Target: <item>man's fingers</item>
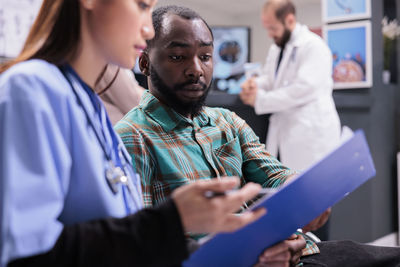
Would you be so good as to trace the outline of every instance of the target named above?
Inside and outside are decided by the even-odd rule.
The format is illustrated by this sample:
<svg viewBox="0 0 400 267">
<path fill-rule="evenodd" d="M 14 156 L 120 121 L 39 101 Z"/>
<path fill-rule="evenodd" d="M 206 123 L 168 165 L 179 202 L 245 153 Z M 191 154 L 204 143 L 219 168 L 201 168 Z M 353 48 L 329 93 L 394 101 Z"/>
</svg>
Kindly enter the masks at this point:
<svg viewBox="0 0 400 267">
<path fill-rule="evenodd" d="M 331 213 L 331 208 L 328 208 L 323 214 L 321 217 L 321 220 L 320 221 L 322 225 L 321 226 L 325 224 L 327 220 L 328 220 Z"/>
<path fill-rule="evenodd" d="M 306 245 L 306 243 L 303 237 L 301 236 L 297 236 L 297 239 L 292 239 L 283 241 L 269 248 L 264 251 L 260 258 L 262 257 L 268 259 L 273 259 L 275 256 L 285 252 L 288 251 L 292 253 L 297 253 L 297 252 L 302 250 Z"/>
<path fill-rule="evenodd" d="M 328 209 L 318 217 L 318 224 L 320 224 L 322 226 L 328 219 L 331 213 L 331 208 Z"/>
<path fill-rule="evenodd" d="M 260 255 L 260 259 L 263 258 L 264 260 L 268 260 L 273 259 L 273 257 L 287 251 L 289 251 L 289 248 L 287 244 L 283 241 L 268 248 Z"/>
<path fill-rule="evenodd" d="M 292 256 L 292 257 L 290 261 L 292 266 L 296 266 L 299 262 L 302 255 L 302 252 L 301 251 L 293 255 Z"/>
<path fill-rule="evenodd" d="M 294 253 L 296 253 L 300 251 L 304 248 L 306 247 L 306 242 L 303 237 L 299 235 L 297 239 L 294 240 L 286 241 L 287 242 L 289 246 L 289 250 L 293 252 Z"/>
<path fill-rule="evenodd" d="M 328 220 L 331 213 L 331 208 L 328 208 L 326 211 L 309 223 L 309 224 L 302 228 L 303 230 L 303 232 L 307 232 L 316 230 L 323 226 L 327 221 Z"/>
<path fill-rule="evenodd" d="M 297 251 L 292 252 L 292 256 L 290 262 L 291 262 L 293 266 L 298 264 L 297 263 L 299 262 L 302 255 L 302 250 L 306 247 L 306 243 L 304 239 L 301 236 L 302 241 L 301 246 L 300 245 L 297 249 Z"/>
<path fill-rule="evenodd" d="M 290 261 L 292 256 L 291 255 L 290 251 L 286 250 L 276 254 L 267 256 L 263 255 L 259 257 L 259 262 L 267 263 L 274 262 L 288 262 Z"/>
<path fill-rule="evenodd" d="M 256 267 L 290 267 L 289 262 L 270 262 L 266 263 L 260 262 L 253 266 Z"/>
</svg>

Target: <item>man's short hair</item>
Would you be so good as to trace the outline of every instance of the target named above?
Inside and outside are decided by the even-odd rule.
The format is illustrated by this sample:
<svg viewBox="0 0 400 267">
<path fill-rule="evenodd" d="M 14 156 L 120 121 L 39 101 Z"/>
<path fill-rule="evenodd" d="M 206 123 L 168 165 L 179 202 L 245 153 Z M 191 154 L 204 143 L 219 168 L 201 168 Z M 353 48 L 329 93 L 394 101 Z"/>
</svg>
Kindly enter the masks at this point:
<svg viewBox="0 0 400 267">
<path fill-rule="evenodd" d="M 214 39 L 213 34 L 211 29 L 207 22 L 196 12 L 193 10 L 185 7 L 173 5 L 165 5 L 167 6 L 162 6 L 153 11 L 152 17 L 155 34 L 154 38 L 150 40 L 147 40 L 147 44 L 148 48 L 151 48 L 154 44 L 155 42 L 158 38 L 162 27 L 162 23 L 164 18 L 166 14 L 171 14 L 176 15 L 182 18 L 189 20 L 199 19 L 202 20 L 209 30 L 211 34 L 213 41 Z"/>
<path fill-rule="evenodd" d="M 292 14 L 294 15 L 296 14 L 296 10 L 294 4 L 289 0 L 268 0 L 264 5 L 264 11 L 268 9 L 268 8 L 272 8 L 275 12 L 275 15 L 277 19 L 283 23 L 285 18 L 288 14 Z"/>
</svg>

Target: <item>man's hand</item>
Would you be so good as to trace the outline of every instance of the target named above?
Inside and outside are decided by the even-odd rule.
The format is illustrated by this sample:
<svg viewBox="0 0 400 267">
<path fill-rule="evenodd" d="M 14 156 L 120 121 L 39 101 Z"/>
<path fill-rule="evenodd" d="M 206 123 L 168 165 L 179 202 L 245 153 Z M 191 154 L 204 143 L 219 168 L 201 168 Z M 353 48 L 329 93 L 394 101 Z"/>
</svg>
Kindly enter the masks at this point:
<svg viewBox="0 0 400 267">
<path fill-rule="evenodd" d="M 204 233 L 227 232 L 236 230 L 258 219 L 266 213 L 266 209 L 259 209 L 239 214 L 234 214 L 235 211 L 239 210 L 243 203 L 255 197 L 261 189 L 260 185 L 252 183 L 248 183 L 242 188 L 220 196 L 210 197 L 206 197 L 206 192 L 210 191 L 218 193 L 223 193 L 236 188 L 239 184 L 239 178 L 223 178 L 221 179 L 214 179 L 210 181 L 198 181 L 194 183 L 180 187 L 172 193 L 172 197 L 178 209 L 185 230 L 194 233 Z"/>
<path fill-rule="evenodd" d="M 286 240 L 279 243 L 267 249 L 260 255 L 259 260 L 255 267 L 260 267 L 264 266 L 273 267 L 283 267 L 296 266 L 298 263 L 302 254 L 302 249 L 306 247 L 306 242 L 302 236 L 294 234 Z"/>
<path fill-rule="evenodd" d="M 304 233 L 317 230 L 318 229 L 324 225 L 327 221 L 331 213 L 331 208 L 328 208 L 327 210 L 304 227 L 302 229 Z"/>
<path fill-rule="evenodd" d="M 243 103 L 250 106 L 254 107 L 257 93 L 258 89 L 256 82 L 254 78 L 251 78 L 247 80 L 241 85 L 242 90 L 240 94 L 240 97 Z"/>
</svg>

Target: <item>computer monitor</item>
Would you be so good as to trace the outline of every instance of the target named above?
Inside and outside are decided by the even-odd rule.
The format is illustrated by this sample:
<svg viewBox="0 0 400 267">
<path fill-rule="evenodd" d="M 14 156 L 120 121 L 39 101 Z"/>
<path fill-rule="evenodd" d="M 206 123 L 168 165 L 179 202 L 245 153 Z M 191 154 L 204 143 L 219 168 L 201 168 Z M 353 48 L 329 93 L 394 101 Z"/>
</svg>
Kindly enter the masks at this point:
<svg viewBox="0 0 400 267">
<path fill-rule="evenodd" d="M 250 28 L 245 26 L 211 26 L 214 37 L 214 52 L 213 56 L 214 64 L 214 69 L 212 87 L 212 91 L 224 92 L 230 94 L 238 94 L 240 91 L 240 84 L 245 80 L 244 69 L 244 64 L 250 60 Z"/>
</svg>

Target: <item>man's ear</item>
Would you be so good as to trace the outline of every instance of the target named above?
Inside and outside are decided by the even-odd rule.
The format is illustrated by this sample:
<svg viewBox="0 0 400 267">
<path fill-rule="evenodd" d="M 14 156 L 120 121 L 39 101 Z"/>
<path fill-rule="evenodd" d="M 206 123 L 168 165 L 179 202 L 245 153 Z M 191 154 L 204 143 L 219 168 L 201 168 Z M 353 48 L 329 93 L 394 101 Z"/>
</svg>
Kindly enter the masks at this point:
<svg viewBox="0 0 400 267">
<path fill-rule="evenodd" d="M 145 76 L 149 76 L 150 74 L 150 64 L 148 52 L 144 51 L 139 58 L 139 67 L 141 71 Z"/>
<path fill-rule="evenodd" d="M 293 30 L 296 25 L 296 20 L 295 15 L 290 13 L 291 14 L 288 14 L 285 18 L 285 24 L 290 28 L 288 29 Z"/>
</svg>

